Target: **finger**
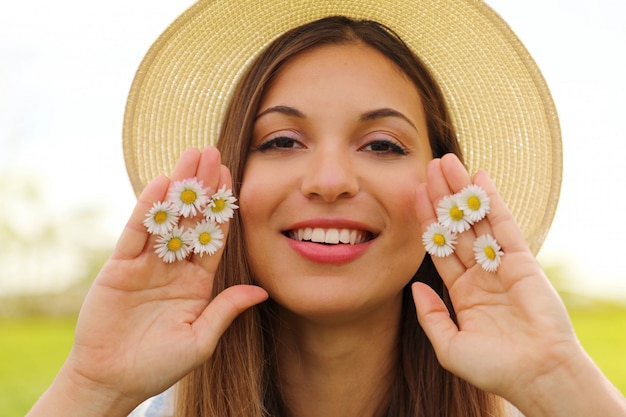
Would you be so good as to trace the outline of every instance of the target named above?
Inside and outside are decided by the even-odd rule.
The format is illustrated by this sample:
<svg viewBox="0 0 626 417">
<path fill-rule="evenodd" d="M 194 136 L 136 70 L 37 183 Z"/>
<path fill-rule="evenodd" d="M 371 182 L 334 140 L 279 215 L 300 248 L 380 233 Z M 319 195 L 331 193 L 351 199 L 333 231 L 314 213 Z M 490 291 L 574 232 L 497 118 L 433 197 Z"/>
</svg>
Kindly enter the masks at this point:
<svg viewBox="0 0 626 417">
<path fill-rule="evenodd" d="M 471 177 L 467 170 L 457 156 L 451 153 L 450 153 L 443 156 L 440 163 L 441 169 L 451 193 L 456 193 L 460 191 L 468 185 L 471 184 Z"/>
<path fill-rule="evenodd" d="M 265 301 L 268 297 L 268 293 L 260 287 L 249 285 L 236 285 L 228 288 L 216 296 L 194 323 L 192 326 L 198 338 L 199 345 L 204 347 L 207 355 L 212 353 L 219 339 L 237 316 L 250 307 Z"/>
<path fill-rule="evenodd" d="M 459 191 L 470 183 L 470 177 L 465 168 L 458 158 L 453 154 L 447 154 L 438 161 L 432 160 L 427 169 L 428 192 L 435 213 L 440 200 Z M 457 234 L 456 242 L 456 249 L 454 254 L 460 263 L 453 263 L 449 262 L 452 256 L 445 258 L 445 263 L 441 260 L 437 259 L 433 259 L 439 272 L 448 276 L 442 278 L 451 280 L 457 277 L 467 269 L 472 267 L 475 263 L 472 247 L 474 241 L 476 237 L 472 229 L 465 232 Z M 446 282 L 448 286 L 452 282 Z M 430 225 L 430 222 L 424 226 Z"/>
<path fill-rule="evenodd" d="M 474 182 L 486 191 L 490 199 L 490 211 L 487 215 L 487 224 L 493 235 L 498 241 L 500 245 L 510 251 L 526 251 L 528 248 L 523 234 L 514 217 L 499 193 L 494 183 L 487 173 L 483 171 L 478 171 L 475 176 Z M 486 233 L 489 231 L 485 229 L 480 232 Z"/>
<path fill-rule="evenodd" d="M 436 205 L 442 198 L 451 193 L 451 192 L 444 175 L 442 175 L 441 166 L 441 159 L 432 159 L 427 166 L 427 173 L 428 195 L 433 205 Z"/>
<path fill-rule="evenodd" d="M 190 178 L 195 177 L 201 157 L 201 153 L 198 149 L 192 148 L 187 148 L 181 155 L 172 172 L 171 176 L 172 180 L 178 181 Z"/>
<path fill-rule="evenodd" d="M 201 154 L 199 164 L 196 175 L 198 179 L 202 180 L 204 186 L 209 188 L 209 194 L 217 191 L 220 180 L 221 164 L 221 156 L 217 148 L 210 146 L 204 149 Z"/>
<path fill-rule="evenodd" d="M 140 196 L 136 205 L 117 243 L 112 255 L 113 258 L 122 259 L 133 259 L 143 253 L 150 235 L 143 223 L 146 215 L 156 201 L 161 201 L 165 199 L 170 182 L 167 177 L 161 175 L 152 180 L 145 188 Z"/>
<path fill-rule="evenodd" d="M 416 214 L 423 233 L 427 230 L 429 226 L 437 221 L 437 215 L 433 203 L 430 198 L 427 184 L 422 184 L 417 188 L 416 195 Z M 452 281 L 465 272 L 466 268 L 462 261 L 454 254 L 444 258 L 440 258 L 432 256 L 433 261 L 435 265 L 446 285 L 450 285 Z"/>
<path fill-rule="evenodd" d="M 207 270 L 216 270 L 224 250 L 229 231 L 229 222 L 228 221 L 219 225 L 223 235 L 222 245 L 216 252 L 211 255 L 194 255 L 192 259 L 194 263 L 200 265 Z M 224 166 L 222 165 L 217 167 L 219 174 L 216 176 L 220 179 L 215 184 L 215 188 L 218 189 L 225 185 L 228 190 L 232 185 L 232 178 L 229 170 Z"/>
<path fill-rule="evenodd" d="M 444 354 L 447 350 L 451 340 L 457 335 L 459 331 L 456 325 L 450 317 L 450 313 L 440 297 L 431 287 L 424 283 L 418 282 L 412 284 L 411 288 L 416 310 L 418 321 L 433 346 L 433 347 L 443 367 L 445 362 L 445 358 Z"/>
</svg>

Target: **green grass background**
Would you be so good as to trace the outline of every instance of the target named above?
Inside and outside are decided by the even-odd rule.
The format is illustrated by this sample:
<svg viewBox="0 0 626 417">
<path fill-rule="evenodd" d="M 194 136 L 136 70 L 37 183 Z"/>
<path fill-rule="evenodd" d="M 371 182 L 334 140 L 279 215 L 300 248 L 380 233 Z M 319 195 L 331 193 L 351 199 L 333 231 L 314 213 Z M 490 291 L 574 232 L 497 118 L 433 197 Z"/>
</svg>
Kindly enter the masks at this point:
<svg viewBox="0 0 626 417">
<path fill-rule="evenodd" d="M 22 417 L 50 383 L 63 362 L 71 346 L 74 332 L 75 317 L 57 318 L 29 318 L 0 319 L 0 417 Z M 569 308 L 574 326 L 582 343 L 592 357 L 605 373 L 622 392 L 626 394 L 626 306 L 597 302 L 583 307 Z"/>
</svg>

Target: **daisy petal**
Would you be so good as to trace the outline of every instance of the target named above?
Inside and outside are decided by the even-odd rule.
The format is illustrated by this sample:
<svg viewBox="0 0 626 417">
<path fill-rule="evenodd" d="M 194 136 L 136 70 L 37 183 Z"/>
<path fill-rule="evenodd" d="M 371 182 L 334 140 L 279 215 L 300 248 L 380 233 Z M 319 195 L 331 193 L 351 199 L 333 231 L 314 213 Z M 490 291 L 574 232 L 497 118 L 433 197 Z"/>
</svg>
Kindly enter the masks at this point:
<svg viewBox="0 0 626 417">
<path fill-rule="evenodd" d="M 487 234 L 479 237 L 476 240 L 473 247 L 476 261 L 488 272 L 495 272 L 499 267 L 503 253 L 500 246 L 492 236 Z"/>
<path fill-rule="evenodd" d="M 438 222 L 453 232 L 460 233 L 468 230 L 471 226 L 471 222 L 468 216 L 459 206 L 459 200 L 458 195 L 451 195 L 443 198 L 440 202 L 436 210 L 438 218 Z"/>
<path fill-rule="evenodd" d="M 485 191 L 479 186 L 471 183 L 458 193 L 459 206 L 467 215 L 470 221 L 473 223 L 477 222 L 483 219 L 489 211 L 490 207 L 490 201 Z"/>
<path fill-rule="evenodd" d="M 423 243 L 428 253 L 433 256 L 440 257 L 447 257 L 453 253 L 456 242 L 456 234 L 444 226 L 436 222 L 429 226 L 427 230 L 424 232 L 422 237 Z"/>
<path fill-rule="evenodd" d="M 217 223 L 224 223 L 234 216 L 234 211 L 239 206 L 235 204 L 237 200 L 233 195 L 231 189 L 226 190 L 226 186 L 224 184 L 216 193 L 212 195 L 210 200 L 203 212 L 206 219 Z"/>
<path fill-rule="evenodd" d="M 155 246 L 154 246 L 156 254 L 167 263 L 184 260 L 189 255 L 191 248 L 189 238 L 182 227 L 176 226 L 169 232 L 159 237 Z"/>
<path fill-rule="evenodd" d="M 194 217 L 198 213 L 202 211 L 208 202 L 209 198 L 206 191 L 203 187 L 202 181 L 195 178 L 190 178 L 188 179 L 180 180 L 173 183 L 168 193 L 168 199 L 178 211 L 181 216 L 186 217 Z"/>
<path fill-rule="evenodd" d="M 219 225 L 212 221 L 206 220 L 197 224 L 195 228 L 188 231 L 187 235 L 190 242 L 191 248 L 195 254 L 203 255 L 204 254 L 213 255 L 217 250 L 223 246 L 224 235 Z"/>
<path fill-rule="evenodd" d="M 167 233 L 172 230 L 179 220 L 179 216 L 177 211 L 170 201 L 165 201 L 163 202 L 159 201 L 154 203 L 149 212 L 147 213 L 143 223 L 151 234 L 155 234 L 162 235 Z"/>
</svg>

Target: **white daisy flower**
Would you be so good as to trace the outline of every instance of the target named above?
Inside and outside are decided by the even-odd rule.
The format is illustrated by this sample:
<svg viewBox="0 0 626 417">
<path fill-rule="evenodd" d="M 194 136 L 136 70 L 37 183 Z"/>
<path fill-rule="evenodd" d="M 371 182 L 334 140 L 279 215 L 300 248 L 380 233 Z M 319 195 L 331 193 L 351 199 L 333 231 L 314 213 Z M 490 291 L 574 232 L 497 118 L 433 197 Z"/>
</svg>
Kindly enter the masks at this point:
<svg viewBox="0 0 626 417">
<path fill-rule="evenodd" d="M 458 195 L 451 195 L 443 198 L 440 202 L 436 210 L 439 223 L 441 224 L 453 232 L 458 233 L 464 232 L 472 226 L 468 216 L 465 213 L 459 206 Z"/>
<path fill-rule="evenodd" d="M 220 248 L 223 246 L 224 235 L 219 225 L 212 221 L 207 220 L 199 222 L 194 229 L 190 229 L 187 233 L 190 241 L 191 248 L 195 254 L 203 255 L 205 253 L 212 255 Z"/>
<path fill-rule="evenodd" d="M 172 230 L 172 228 L 179 222 L 179 215 L 171 202 L 167 201 L 162 202 L 157 200 L 153 205 L 149 212 L 147 213 L 143 223 L 151 234 L 163 235 Z"/>
<path fill-rule="evenodd" d="M 473 247 L 476 261 L 487 271 L 491 272 L 495 272 L 501 263 L 501 258 L 503 255 L 501 248 L 497 242 L 492 236 L 487 234 L 479 237 L 476 240 Z"/>
<path fill-rule="evenodd" d="M 458 193 L 459 202 L 459 206 L 467 215 L 470 221 L 473 223 L 477 222 L 483 219 L 489 211 L 490 200 L 485 191 L 480 187 L 474 184 L 472 184 L 467 186 Z"/>
<path fill-rule="evenodd" d="M 456 234 L 444 226 L 436 222 L 429 226 L 427 230 L 424 232 L 422 237 L 423 243 L 428 253 L 433 256 L 440 257 L 444 257 L 448 256 L 454 252 L 454 247 L 456 243 Z"/>
<path fill-rule="evenodd" d="M 234 216 L 234 211 L 239 206 L 235 204 L 236 200 L 232 193 L 231 189 L 226 190 L 226 186 L 224 184 L 216 193 L 212 195 L 211 199 L 203 213 L 207 219 L 219 223 L 224 223 Z"/>
<path fill-rule="evenodd" d="M 208 202 L 209 198 L 203 186 L 202 181 L 195 178 L 184 179 L 173 183 L 168 193 L 168 200 L 172 202 L 174 206 L 183 217 L 194 217 L 198 213 L 202 211 Z"/>
<path fill-rule="evenodd" d="M 157 243 L 154 247 L 158 256 L 163 259 L 164 262 L 170 263 L 176 260 L 180 261 L 184 259 L 189 255 L 191 248 L 189 238 L 185 232 L 183 227 L 176 226 L 169 232 L 161 236 L 157 239 Z"/>
</svg>

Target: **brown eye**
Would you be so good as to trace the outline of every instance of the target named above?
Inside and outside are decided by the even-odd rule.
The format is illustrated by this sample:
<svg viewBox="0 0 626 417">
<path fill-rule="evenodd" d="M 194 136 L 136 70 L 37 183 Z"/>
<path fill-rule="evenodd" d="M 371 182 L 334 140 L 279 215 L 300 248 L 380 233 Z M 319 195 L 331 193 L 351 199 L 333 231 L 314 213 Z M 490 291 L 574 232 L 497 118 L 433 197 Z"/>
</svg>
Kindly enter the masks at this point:
<svg viewBox="0 0 626 417">
<path fill-rule="evenodd" d="M 382 154 L 389 153 L 393 153 L 401 155 L 406 155 L 407 153 L 401 146 L 394 142 L 387 140 L 378 140 L 370 143 L 361 149 L 365 151 L 369 151 Z"/>
<path fill-rule="evenodd" d="M 265 142 L 258 147 L 258 151 L 265 151 L 271 149 L 300 149 L 304 147 L 296 140 L 288 137 L 276 137 Z"/>
</svg>

